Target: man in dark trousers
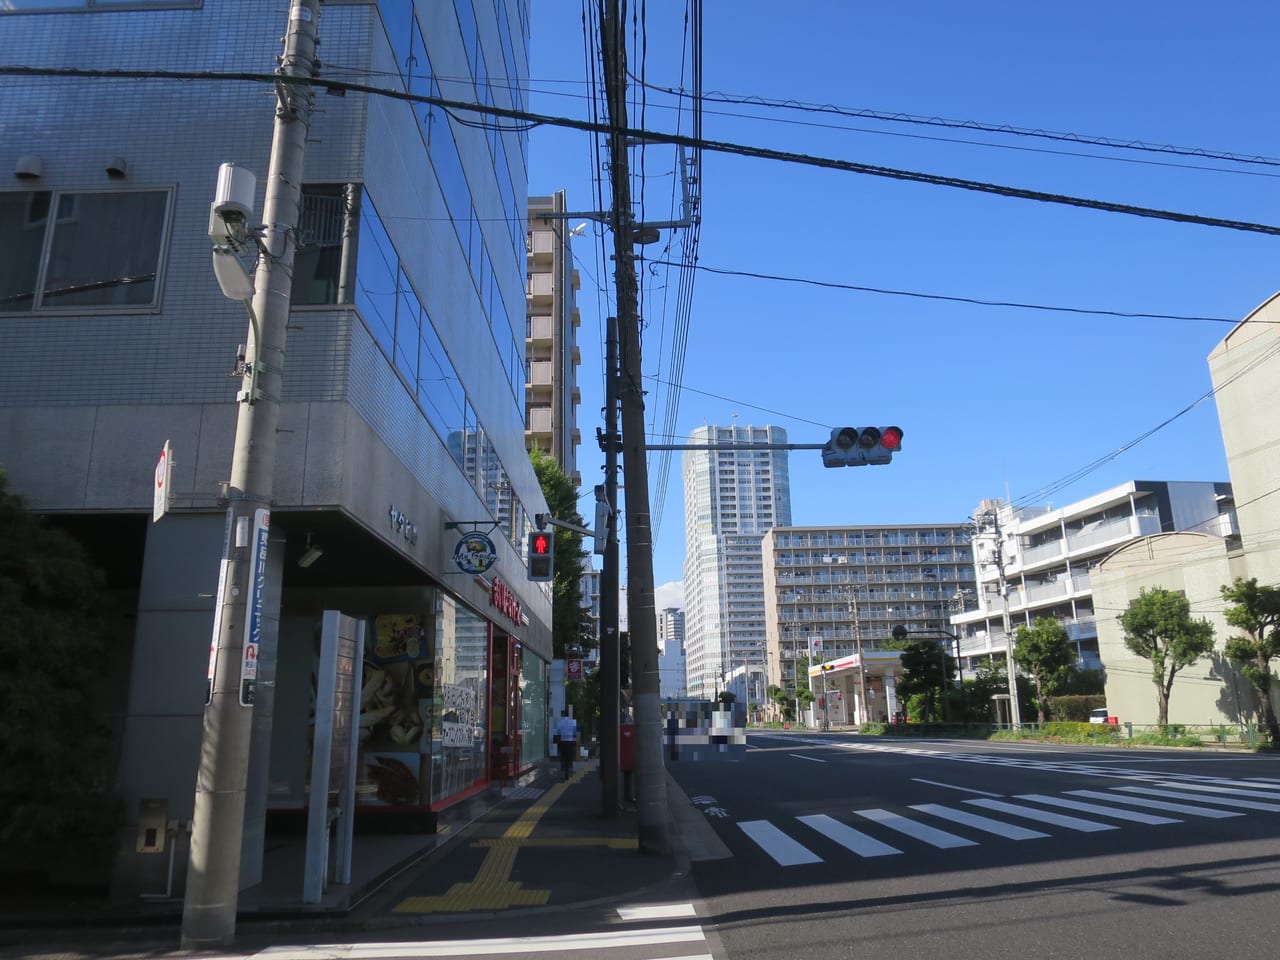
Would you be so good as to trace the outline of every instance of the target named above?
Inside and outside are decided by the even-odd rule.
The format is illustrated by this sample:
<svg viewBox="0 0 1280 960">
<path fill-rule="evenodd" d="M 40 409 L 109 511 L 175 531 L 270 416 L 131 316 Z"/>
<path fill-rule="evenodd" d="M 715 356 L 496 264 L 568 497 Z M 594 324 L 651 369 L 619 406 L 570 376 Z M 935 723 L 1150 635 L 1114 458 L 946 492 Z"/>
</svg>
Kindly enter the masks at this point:
<svg viewBox="0 0 1280 960">
<path fill-rule="evenodd" d="M 576 721 L 565 708 L 555 726 L 555 733 L 558 752 L 563 778 L 567 780 L 572 773 L 574 757 L 577 750 L 577 744 L 578 730 Z"/>
</svg>

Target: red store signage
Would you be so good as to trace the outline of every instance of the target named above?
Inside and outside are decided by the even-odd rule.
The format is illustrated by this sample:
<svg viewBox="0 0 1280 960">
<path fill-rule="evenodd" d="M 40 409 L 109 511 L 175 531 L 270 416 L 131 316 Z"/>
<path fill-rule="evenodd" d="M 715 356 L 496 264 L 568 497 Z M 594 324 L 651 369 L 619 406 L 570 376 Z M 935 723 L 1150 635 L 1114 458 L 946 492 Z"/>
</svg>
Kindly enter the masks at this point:
<svg viewBox="0 0 1280 960">
<path fill-rule="evenodd" d="M 498 578 L 494 576 L 490 594 L 491 605 L 497 609 L 518 625 L 522 624 L 522 605 L 514 591 Z"/>
</svg>

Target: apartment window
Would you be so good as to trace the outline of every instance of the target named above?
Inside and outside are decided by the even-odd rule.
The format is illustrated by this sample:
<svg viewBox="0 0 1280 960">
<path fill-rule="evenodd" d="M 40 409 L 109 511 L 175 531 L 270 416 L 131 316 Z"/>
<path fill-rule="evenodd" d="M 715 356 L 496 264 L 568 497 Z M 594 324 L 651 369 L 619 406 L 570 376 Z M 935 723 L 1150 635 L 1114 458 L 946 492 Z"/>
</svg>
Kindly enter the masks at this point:
<svg viewBox="0 0 1280 960">
<path fill-rule="evenodd" d="M 158 305 L 160 272 L 169 210 L 168 190 L 115 192 L 68 192 L 46 191 L 0 193 L 0 260 L 8 268 L 0 273 L 0 312 L 21 312 L 115 308 L 135 310 Z"/>
</svg>

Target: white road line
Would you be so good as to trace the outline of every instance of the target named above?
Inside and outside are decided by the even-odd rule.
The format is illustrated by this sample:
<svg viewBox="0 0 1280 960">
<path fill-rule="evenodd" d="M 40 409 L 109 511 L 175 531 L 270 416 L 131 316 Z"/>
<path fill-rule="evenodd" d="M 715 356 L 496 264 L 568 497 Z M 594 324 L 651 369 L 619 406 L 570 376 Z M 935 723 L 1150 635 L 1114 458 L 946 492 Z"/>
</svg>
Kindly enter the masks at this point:
<svg viewBox="0 0 1280 960">
<path fill-rule="evenodd" d="M 1128 810 L 1121 810 L 1081 801 L 1076 801 L 1040 794 L 1025 794 L 1015 796 L 1020 800 L 1028 800 L 1069 809 L 1152 825 L 1184 822 L 1179 819 L 1159 816 Z"/>
<path fill-rule="evenodd" d="M 785 866 L 823 862 L 821 858 L 765 820 L 738 822 L 738 827 L 780 865 Z"/>
<path fill-rule="evenodd" d="M 919 778 L 911 778 L 916 782 L 922 783 L 989 797 L 998 797 L 1003 796 L 1003 794 L 974 789 L 946 783 Z"/>
<path fill-rule="evenodd" d="M 1213 793 L 1228 794 L 1251 798 L 1263 801 L 1271 801 L 1280 800 L 1280 794 L 1273 792 L 1260 792 L 1260 788 L 1246 789 L 1230 786 L 1234 781 L 1220 781 L 1215 784 L 1198 781 L 1179 780 L 1175 781 L 1152 781 L 1157 786 Z"/>
<path fill-rule="evenodd" d="M 966 803 L 1013 814 L 1040 822 L 1051 824 L 1083 832 L 1096 832 L 1117 829 L 1114 824 L 1103 824 L 1074 817 L 1059 814 L 998 800 L 978 799 L 963 801 Z"/>
<path fill-rule="evenodd" d="M 915 821 L 879 808 L 852 811 L 857 815 L 881 824 L 886 827 L 920 840 L 935 847 L 945 849 L 966 846 L 977 846 L 975 842 Z"/>
<path fill-rule="evenodd" d="M 902 851 L 865 834 L 827 815 L 808 815 L 795 818 L 844 847 L 863 857 L 871 857 L 900 854 Z"/>
<path fill-rule="evenodd" d="M 911 809 L 917 810 L 986 832 L 1016 840 L 1023 840 L 1048 837 L 1048 834 L 995 820 L 965 811 L 935 804 L 912 805 Z"/>
<path fill-rule="evenodd" d="M 424 958 L 460 955 L 487 956 L 499 954 L 556 952 L 574 950 L 598 950 L 674 943 L 705 942 L 704 932 L 697 926 L 668 927 L 552 936 L 513 937 L 478 940 L 447 940 L 270 947 L 252 955 L 266 960 L 391 960 L 397 958 Z"/>
<path fill-rule="evenodd" d="M 1218 805 L 1257 811 L 1280 812 L 1280 805 L 1248 800 L 1240 798 L 1231 798 L 1215 796 L 1211 797 L 1198 796 L 1190 793 L 1143 787 L 1130 786 L 1114 788 L 1123 791 L 1167 798 L 1184 801 L 1199 801 L 1210 802 Z"/>
<path fill-rule="evenodd" d="M 633 907 L 618 907 L 617 912 L 621 920 L 644 920 L 684 918 L 697 916 L 693 903 L 681 903 L 679 904 L 667 904 Z"/>
<path fill-rule="evenodd" d="M 793 753 L 788 755 L 798 759 L 807 760 L 813 762 L 826 763 L 827 761 L 822 759 L 810 757 Z"/>
<path fill-rule="evenodd" d="M 1196 816 L 1218 819 L 1240 816 L 1243 814 L 1186 804 L 1170 803 L 1142 797 L 1131 797 L 1091 790 L 1072 790 L 1069 794 L 1099 799 Z"/>
</svg>

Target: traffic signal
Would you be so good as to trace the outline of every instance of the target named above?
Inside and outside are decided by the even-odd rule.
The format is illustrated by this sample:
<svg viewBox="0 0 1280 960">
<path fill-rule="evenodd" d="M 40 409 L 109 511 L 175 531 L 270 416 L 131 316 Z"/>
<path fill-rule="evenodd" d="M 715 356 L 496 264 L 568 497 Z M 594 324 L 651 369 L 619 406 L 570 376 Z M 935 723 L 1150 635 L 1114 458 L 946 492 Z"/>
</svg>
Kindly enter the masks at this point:
<svg viewBox="0 0 1280 960">
<path fill-rule="evenodd" d="M 886 464 L 891 462 L 893 453 L 901 449 L 903 430 L 896 426 L 878 427 L 840 427 L 832 430 L 830 440 L 821 448 L 824 467 L 857 466 L 867 464 Z"/>
<path fill-rule="evenodd" d="M 551 581 L 554 577 L 554 559 L 555 541 L 554 532 L 538 530 L 530 533 L 528 540 L 528 553 L 529 581 Z"/>
</svg>

